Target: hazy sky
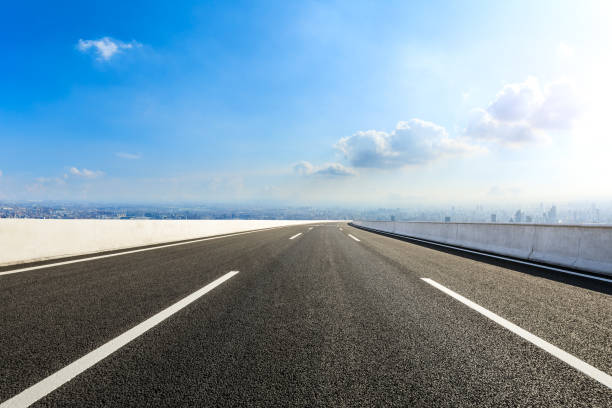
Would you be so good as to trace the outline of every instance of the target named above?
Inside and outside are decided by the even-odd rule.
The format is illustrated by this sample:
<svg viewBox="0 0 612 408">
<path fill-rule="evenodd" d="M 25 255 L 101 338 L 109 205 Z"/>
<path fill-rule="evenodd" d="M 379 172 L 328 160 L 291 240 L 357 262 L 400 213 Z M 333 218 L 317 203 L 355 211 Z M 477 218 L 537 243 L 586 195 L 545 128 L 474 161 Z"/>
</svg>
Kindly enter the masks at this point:
<svg viewBox="0 0 612 408">
<path fill-rule="evenodd" d="M 320 203 L 402 205 L 418 202 L 495 202 L 527 200 L 612 199 L 612 141 L 610 105 L 612 90 L 612 2 L 547 1 L 351 2 L 167 2 L 142 1 L 4 2 L 0 14 L 0 199 L 54 199 L 124 201 L 273 201 L 300 204 Z"/>
</svg>

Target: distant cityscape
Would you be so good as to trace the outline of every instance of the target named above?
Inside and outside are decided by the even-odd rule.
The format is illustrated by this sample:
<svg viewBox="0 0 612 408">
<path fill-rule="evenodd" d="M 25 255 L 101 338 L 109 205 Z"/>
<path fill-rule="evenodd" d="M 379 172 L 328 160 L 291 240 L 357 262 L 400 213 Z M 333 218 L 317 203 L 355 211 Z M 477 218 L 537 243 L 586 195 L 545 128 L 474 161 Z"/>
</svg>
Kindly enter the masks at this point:
<svg viewBox="0 0 612 408">
<path fill-rule="evenodd" d="M 276 208 L 270 207 L 214 205 L 186 205 L 180 206 L 158 205 L 132 205 L 80 203 L 38 202 L 0 202 L 0 218 L 69 219 L 130 219 L 175 220 L 238 219 L 243 220 L 256 219 L 263 220 L 272 219 L 287 220 L 310 219 L 350 219 L 353 213 L 342 209 L 326 209 L 306 207 L 286 207 Z"/>
<path fill-rule="evenodd" d="M 246 205 L 242 206 L 218 204 L 210 205 L 131 205 L 59 202 L 0 202 L 0 218 L 71 219 L 136 219 L 171 220 L 188 219 L 192 220 L 209 219 L 280 219 L 285 220 L 308 219 L 325 219 L 346 220 L 353 219 L 410 221 L 456 222 L 523 223 L 552 224 L 612 224 L 612 203 L 584 203 L 540 204 L 520 206 L 494 206 L 490 205 L 458 206 L 427 206 L 408 208 L 360 208 L 292 206 L 262 206 Z"/>
</svg>

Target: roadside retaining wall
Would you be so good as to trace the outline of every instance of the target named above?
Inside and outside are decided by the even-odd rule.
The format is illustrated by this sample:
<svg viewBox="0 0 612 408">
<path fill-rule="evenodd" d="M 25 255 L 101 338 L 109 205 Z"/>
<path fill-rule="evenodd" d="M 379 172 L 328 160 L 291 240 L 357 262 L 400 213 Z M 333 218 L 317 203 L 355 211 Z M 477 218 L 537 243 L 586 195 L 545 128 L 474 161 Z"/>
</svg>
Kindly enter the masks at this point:
<svg viewBox="0 0 612 408">
<path fill-rule="evenodd" d="M 328 222 L 326 221 L 255 220 L 55 220 L 33 219 L 0 219 L 0 266 L 56 258 L 170 242 L 259 229 L 313 223 Z"/>
<path fill-rule="evenodd" d="M 531 224 L 456 223 L 414 222 L 371 221 L 353 221 L 353 224 L 375 230 L 438 242 L 508 256 L 608 275 L 612 276 L 612 227 L 608 226 L 537 225 Z"/>
</svg>

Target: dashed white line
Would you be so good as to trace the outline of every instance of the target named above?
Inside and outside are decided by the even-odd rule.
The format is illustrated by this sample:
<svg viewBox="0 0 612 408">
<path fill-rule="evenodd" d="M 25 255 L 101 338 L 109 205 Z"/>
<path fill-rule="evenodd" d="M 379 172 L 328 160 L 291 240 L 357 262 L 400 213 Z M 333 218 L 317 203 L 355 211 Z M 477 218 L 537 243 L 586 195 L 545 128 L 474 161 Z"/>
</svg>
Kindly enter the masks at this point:
<svg viewBox="0 0 612 408">
<path fill-rule="evenodd" d="M 313 227 L 309 227 L 308 229 L 309 231 L 313 229 Z"/>
<path fill-rule="evenodd" d="M 342 231 L 344 230 L 340 227 L 339 230 Z"/>
<path fill-rule="evenodd" d="M 240 271 L 231 271 L 148 319 L 89 353 L 29 388 L 0 404 L 0 408 L 27 407 L 52 392 L 119 349 L 206 294 L 213 289 L 236 275 Z"/>
<path fill-rule="evenodd" d="M 289 238 L 291 240 L 292 240 L 300 236 L 301 235 L 303 234 L 301 233 L 299 233 Z"/>
<path fill-rule="evenodd" d="M 540 338 L 492 312 L 462 296 L 429 278 L 421 278 L 422 280 L 457 300 L 507 329 L 564 362 L 581 372 L 604 385 L 612 389 L 612 376 L 596 368 L 574 356 Z"/>
<path fill-rule="evenodd" d="M 30 271 L 47 268 L 94 260 L 102 259 L 112 257 L 141 252 L 149 251 L 176 246 L 183 245 L 224 238 L 241 235 L 264 231 L 269 229 L 284 228 L 282 227 L 275 227 L 235 233 L 211 237 L 198 239 L 170 244 L 159 245 L 153 247 L 130 250 L 109 254 L 90 257 L 58 262 L 36 266 L 17 269 L 0 272 L 0 276 Z"/>
<path fill-rule="evenodd" d="M 351 234 L 347 234 L 349 237 L 358 242 L 360 242 L 360 239 L 357 238 Z"/>
</svg>

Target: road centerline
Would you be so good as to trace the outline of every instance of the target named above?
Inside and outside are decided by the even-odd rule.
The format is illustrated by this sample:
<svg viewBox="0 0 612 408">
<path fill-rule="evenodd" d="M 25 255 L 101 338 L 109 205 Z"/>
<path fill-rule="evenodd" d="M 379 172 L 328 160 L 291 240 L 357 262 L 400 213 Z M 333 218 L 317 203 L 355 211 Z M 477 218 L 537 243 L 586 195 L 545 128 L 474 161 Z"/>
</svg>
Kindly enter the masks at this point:
<svg viewBox="0 0 612 408">
<path fill-rule="evenodd" d="M 289 238 L 291 240 L 292 240 L 300 236 L 301 235 L 303 234 L 301 232 Z"/>
<path fill-rule="evenodd" d="M 429 278 L 420 278 L 425 282 L 457 300 L 510 331 L 550 354 L 591 378 L 612 389 L 612 376 L 598 369 L 535 335 L 468 299 Z"/>
<path fill-rule="evenodd" d="M 358 242 L 360 242 L 360 239 L 359 239 L 351 234 L 350 233 L 346 235 L 350 236 L 349 237 Z"/>
<path fill-rule="evenodd" d="M 217 279 L 158 313 L 129 330 L 99 347 L 65 367 L 9 399 L 0 404 L 0 408 L 7 408 L 28 407 L 53 391 L 57 389 L 91 367 L 170 317 L 226 281 L 237 275 L 240 271 L 230 271 Z"/>
</svg>

